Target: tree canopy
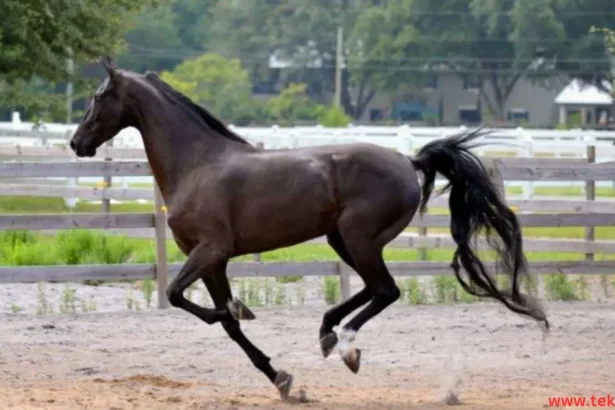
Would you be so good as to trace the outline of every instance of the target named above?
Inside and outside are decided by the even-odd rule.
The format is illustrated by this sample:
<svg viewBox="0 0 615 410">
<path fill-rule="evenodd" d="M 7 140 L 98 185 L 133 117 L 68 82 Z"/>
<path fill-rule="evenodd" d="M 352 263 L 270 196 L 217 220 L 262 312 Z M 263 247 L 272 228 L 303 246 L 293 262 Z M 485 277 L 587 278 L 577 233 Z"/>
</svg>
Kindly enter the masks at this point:
<svg viewBox="0 0 615 410">
<path fill-rule="evenodd" d="M 140 72 L 147 70 L 163 71 L 184 78 L 186 66 L 193 67 L 205 55 L 215 63 L 229 62 L 227 80 L 238 74 L 233 90 L 245 94 L 265 84 L 279 93 L 293 84 L 305 84 L 305 91 L 287 90 L 281 101 L 296 101 L 298 107 L 308 98 L 315 104 L 330 105 L 335 90 L 336 40 L 338 27 L 342 27 L 344 66 L 342 73 L 341 99 L 343 110 L 355 119 L 361 117 L 374 97 L 402 99 L 404 90 L 416 86 L 421 87 L 436 73 L 451 73 L 477 87 L 487 108 L 495 118 L 504 119 L 506 102 L 521 79 L 528 79 L 539 84 L 552 77 L 577 78 L 598 84 L 605 80 L 612 80 L 612 60 L 608 53 L 604 33 L 590 30 L 594 27 L 615 29 L 615 3 L 611 0 L 289 0 L 165 0 L 109 0 L 76 2 L 31 0 L 4 0 L 0 5 L 3 19 L 0 23 L 0 79 L 6 85 L 26 81 L 31 91 L 41 87 L 34 79 L 53 84 L 66 78 L 66 60 L 70 49 L 77 62 L 84 63 L 104 53 L 118 53 L 119 65 Z M 224 97 L 203 99 L 229 121 L 245 118 L 247 112 L 270 119 L 274 113 L 268 108 L 248 108 L 254 101 L 239 105 L 234 93 Z M 207 67 L 200 66 L 191 74 L 193 79 L 214 75 Z M 221 103 L 221 98 L 227 98 L 234 103 Z M 294 108 L 286 112 L 299 113 L 302 109 Z"/>
<path fill-rule="evenodd" d="M 143 4 L 151 4 L 151 0 L 113 0 L 79 1 L 75 2 L 62 0 L 3 0 L 0 4 L 0 73 L 0 104 L 12 105 L 19 100 L 19 105 L 35 106 L 42 108 L 51 103 L 51 99 L 42 99 L 37 91 L 52 88 L 53 84 L 68 80 L 71 76 L 67 61 L 71 57 L 77 64 L 88 62 L 103 55 L 118 52 L 131 16 L 138 12 Z"/>
</svg>

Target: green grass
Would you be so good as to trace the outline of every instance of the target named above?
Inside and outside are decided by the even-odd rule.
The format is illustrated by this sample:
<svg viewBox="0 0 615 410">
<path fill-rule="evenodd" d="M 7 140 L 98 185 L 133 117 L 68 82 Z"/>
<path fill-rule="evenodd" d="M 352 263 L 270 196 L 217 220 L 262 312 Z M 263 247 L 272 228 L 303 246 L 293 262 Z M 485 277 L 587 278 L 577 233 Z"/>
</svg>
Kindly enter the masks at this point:
<svg viewBox="0 0 615 410">
<path fill-rule="evenodd" d="M 155 263 L 155 248 L 153 239 L 140 239 L 108 235 L 92 230 L 72 230 L 59 232 L 56 236 L 19 231 L 9 231 L 0 233 L 0 265 L 9 266 L 96 264 Z M 321 261 L 336 261 L 340 259 L 328 245 L 302 244 L 265 253 L 261 257 L 264 262 L 288 261 L 292 262 Z M 584 253 L 527 252 L 528 259 L 538 261 L 567 260 L 583 260 Z M 387 261 L 409 261 L 418 260 L 418 249 L 385 249 L 384 256 Z M 454 253 L 447 249 L 426 249 L 427 261 L 449 261 Z M 168 262 L 185 262 L 185 257 L 179 250 L 173 241 L 167 241 Z M 605 259 L 613 259 L 615 255 L 609 254 L 596 254 L 596 260 Z M 251 261 L 250 254 L 232 259 L 236 261 Z M 285 278 L 281 282 L 290 282 L 298 280 Z M 611 240 L 615 235 L 610 235 Z"/>
<path fill-rule="evenodd" d="M 64 231 L 54 237 L 29 234 L 27 242 L 14 245 L 9 252 L 1 239 L 0 264 L 5 265 L 67 264 L 98 263 L 153 263 L 155 258 L 153 240 L 106 236 L 94 232 Z M 30 197 L 0 197 L 0 213 L 5 214 L 90 212 L 97 213 L 101 211 L 101 205 L 80 201 L 73 212 L 67 208 L 62 198 Z M 269 252 L 262 255 L 262 261 L 307 261 L 340 260 L 331 248 L 325 245 L 309 245 L 305 244 Z M 523 228 L 524 237 L 563 238 L 583 239 L 586 230 L 582 227 L 553 227 Z M 585 257 L 580 253 L 528 252 L 529 260 L 579 260 Z M 540 187 L 536 189 L 536 195 L 582 196 L 582 189 L 573 187 Z M 386 249 L 385 258 L 390 261 L 416 260 L 418 256 L 417 249 Z M 149 203 L 143 204 L 130 202 L 111 205 L 111 212 L 152 212 L 153 206 Z M 441 249 L 426 249 L 427 260 L 450 260 L 453 250 Z M 186 260 L 173 241 L 168 241 L 168 261 L 173 262 Z M 597 227 L 595 231 L 596 239 L 615 239 L 615 227 Z M 615 197 L 615 188 L 598 188 L 597 194 L 601 196 Z M 449 213 L 447 208 L 431 208 L 429 213 L 438 214 Z M 433 228 L 428 232 L 446 234 L 450 232 L 447 228 Z M 596 259 L 611 259 L 612 255 L 597 255 Z M 511 188 L 508 193 L 517 194 L 522 191 L 518 188 Z M 14 234 L 7 232 L 2 234 L 2 238 L 11 238 Z M 284 282 L 300 279 L 288 277 L 279 279 Z M 146 187 L 150 184 L 131 184 L 131 186 Z M 250 260 L 249 255 L 235 260 Z M 408 232 L 416 231 L 416 228 L 407 228 Z"/>
<path fill-rule="evenodd" d="M 0 197 L 0 213 L 8 214 L 23 213 L 63 213 L 72 211 L 65 204 L 63 198 L 17 196 L 8 196 L 4 197 Z M 583 189 L 579 187 L 536 187 L 534 191 L 536 196 L 559 196 L 584 197 Z M 112 212 L 133 212 L 137 213 L 146 212 L 151 212 L 153 207 L 151 204 L 141 204 L 134 202 L 114 204 L 111 206 Z M 81 201 L 77 204 L 76 208 L 71 212 L 100 212 L 102 208 L 100 204 L 93 204 Z M 606 187 L 598 187 L 596 190 L 596 197 L 615 197 L 615 189 Z M 507 189 L 508 195 L 520 195 L 523 190 L 519 187 L 511 187 Z M 134 183 L 129 185 L 132 188 L 151 188 L 152 184 L 142 183 Z M 96 184 L 79 184 L 85 186 L 93 186 Z"/>
<path fill-rule="evenodd" d="M 94 213 L 102 211 L 102 205 L 82 201 L 78 202 L 76 207 L 73 211 L 66 206 L 63 198 L 45 197 L 10 196 L 0 197 L 0 214 L 32 214 L 77 212 L 84 213 Z M 112 211 L 119 213 L 144 213 L 153 212 L 153 204 L 140 204 L 136 202 L 126 202 L 128 203 L 112 204 Z"/>
<path fill-rule="evenodd" d="M 93 230 L 70 230 L 53 236 L 21 231 L 11 231 L 0 233 L 0 265 L 27 266 L 40 265 L 81 264 L 153 263 L 155 259 L 153 240 L 111 236 Z M 396 278 L 402 293 L 402 302 L 411 305 L 438 303 L 473 303 L 481 301 L 466 293 L 453 276 L 435 276 L 422 281 L 416 278 Z M 305 289 L 300 282 L 295 295 L 289 295 L 283 286 L 290 280 L 268 279 L 264 282 L 253 278 L 246 278 L 238 281 L 238 296 L 250 306 L 256 307 L 291 304 L 289 297 L 293 299 L 292 304 L 302 305 L 305 298 Z M 545 275 L 544 280 L 546 298 L 553 300 L 583 300 L 589 297 L 584 276 L 576 280 L 562 275 Z M 313 245 L 305 244 L 262 254 L 262 261 L 289 261 L 340 260 L 328 245 Z M 138 311 L 151 308 L 155 284 L 152 280 L 140 281 L 136 289 L 127 289 L 125 308 Z M 59 308 L 60 313 L 74 313 L 78 310 L 85 312 L 96 310 L 96 301 L 77 299 L 72 288 L 67 285 L 63 292 Z M 331 306 L 340 300 L 340 286 L 338 277 L 323 277 L 321 287 L 323 301 Z M 415 261 L 418 255 L 416 249 L 385 249 L 385 258 L 389 261 Z M 566 254 L 529 252 L 528 259 L 543 260 L 583 259 L 583 254 Z M 39 302 L 36 314 L 50 314 L 59 310 L 47 301 L 43 284 L 39 284 Z M 451 260 L 452 251 L 428 249 L 427 254 L 428 260 Z M 181 262 L 185 259 L 173 242 L 168 241 L 169 262 Z M 615 283 L 606 283 L 602 284 L 606 298 Z M 145 301 L 142 307 L 136 297 L 141 291 Z M 504 278 L 498 278 L 499 287 L 505 287 Z M 15 314 L 21 310 L 17 305 L 10 308 Z M 250 255 L 234 260 L 251 260 Z M 101 282 L 89 282 L 94 286 Z M 294 276 L 291 283 L 297 280 Z"/>
<path fill-rule="evenodd" d="M 534 187 L 534 194 L 537 196 L 575 196 L 584 197 L 584 192 L 582 188 L 573 186 L 569 187 Z M 596 187 L 596 197 L 615 197 L 615 189 L 608 187 Z M 522 191 L 521 187 L 509 187 L 506 192 L 510 195 L 521 195 Z"/>
</svg>

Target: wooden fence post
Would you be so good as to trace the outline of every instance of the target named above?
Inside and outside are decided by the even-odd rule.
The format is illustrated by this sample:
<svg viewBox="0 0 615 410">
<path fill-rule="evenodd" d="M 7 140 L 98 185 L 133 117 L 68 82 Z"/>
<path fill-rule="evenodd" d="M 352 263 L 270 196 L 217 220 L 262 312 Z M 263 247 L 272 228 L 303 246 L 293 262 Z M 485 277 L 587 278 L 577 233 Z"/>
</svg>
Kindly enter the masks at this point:
<svg viewBox="0 0 615 410">
<path fill-rule="evenodd" d="M 107 213 L 107 214 L 111 212 L 111 203 L 109 198 L 103 198 L 102 201 L 102 209 L 103 213 Z M 105 176 L 104 179 L 104 185 L 103 190 L 107 190 L 106 189 L 111 187 L 112 183 L 112 177 L 110 176 Z M 106 142 L 106 147 L 112 147 L 113 145 L 113 139 L 110 139 L 110 140 Z M 112 161 L 112 158 L 109 157 L 105 157 L 105 161 Z"/>
<path fill-rule="evenodd" d="M 506 190 L 504 180 L 500 171 L 499 167 L 499 163 L 497 158 L 492 158 L 491 160 L 486 162 L 486 168 L 494 185 L 496 188 L 501 199 L 505 204 L 507 203 L 506 196 Z"/>
<path fill-rule="evenodd" d="M 166 289 L 168 285 L 168 271 L 166 247 L 166 233 L 167 221 L 165 204 L 158 185 L 154 180 L 154 220 L 155 230 L 156 252 L 156 264 L 155 268 L 156 276 L 158 299 L 158 309 L 169 309 L 169 303 L 166 294 Z"/>
<path fill-rule="evenodd" d="M 340 279 L 340 287 L 342 300 L 347 300 L 351 297 L 350 290 L 350 279 L 349 268 L 345 267 L 344 262 L 340 261 L 337 264 L 337 272 Z"/>
<path fill-rule="evenodd" d="M 596 154 L 595 139 L 590 137 L 586 138 L 587 146 L 587 159 L 589 163 L 595 163 L 596 159 Z M 595 200 L 595 181 L 586 181 L 585 192 L 586 200 Z M 595 230 L 593 226 L 588 226 L 584 229 L 586 230 L 585 239 L 587 241 L 595 241 Z M 585 259 L 589 261 L 593 261 L 595 257 L 595 253 L 585 253 Z"/>
</svg>

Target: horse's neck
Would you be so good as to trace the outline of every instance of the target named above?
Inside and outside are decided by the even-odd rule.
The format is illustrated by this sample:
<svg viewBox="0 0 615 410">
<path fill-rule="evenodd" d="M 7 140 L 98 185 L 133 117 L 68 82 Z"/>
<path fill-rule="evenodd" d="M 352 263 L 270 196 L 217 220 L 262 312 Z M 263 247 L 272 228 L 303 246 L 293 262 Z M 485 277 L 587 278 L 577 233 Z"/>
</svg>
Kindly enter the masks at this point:
<svg viewBox="0 0 615 410">
<path fill-rule="evenodd" d="M 184 176 L 188 175 L 196 166 L 202 165 L 236 151 L 240 152 L 248 150 L 252 146 L 247 146 L 216 135 L 212 132 L 203 132 L 201 128 L 190 124 L 192 120 L 188 114 L 167 103 L 153 90 L 140 91 L 131 93 L 131 99 L 134 106 L 137 122 L 135 126 L 141 133 L 147 158 L 154 177 L 159 186 L 165 201 L 172 195 Z"/>
</svg>

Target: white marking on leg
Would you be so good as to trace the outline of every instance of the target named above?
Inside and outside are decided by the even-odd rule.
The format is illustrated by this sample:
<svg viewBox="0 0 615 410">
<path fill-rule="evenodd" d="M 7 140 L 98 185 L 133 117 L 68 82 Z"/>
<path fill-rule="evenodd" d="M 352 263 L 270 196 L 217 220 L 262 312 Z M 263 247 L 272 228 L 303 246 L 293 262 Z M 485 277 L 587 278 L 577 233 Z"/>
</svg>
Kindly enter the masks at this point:
<svg viewBox="0 0 615 410">
<path fill-rule="evenodd" d="M 338 342 L 337 347 L 341 357 L 345 357 L 349 353 L 350 349 L 350 343 L 354 340 L 356 336 L 356 332 L 351 330 L 343 329 L 338 336 Z"/>
</svg>

